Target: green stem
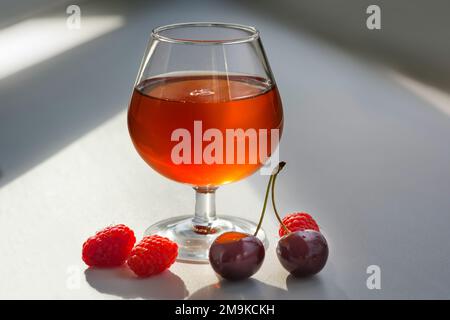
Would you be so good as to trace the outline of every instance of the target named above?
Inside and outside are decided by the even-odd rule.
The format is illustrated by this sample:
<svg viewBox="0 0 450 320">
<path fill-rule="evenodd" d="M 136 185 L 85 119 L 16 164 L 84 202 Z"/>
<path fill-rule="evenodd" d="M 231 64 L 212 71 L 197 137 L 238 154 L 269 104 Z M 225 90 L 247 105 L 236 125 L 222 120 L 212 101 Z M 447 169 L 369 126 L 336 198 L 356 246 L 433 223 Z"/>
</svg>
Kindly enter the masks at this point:
<svg viewBox="0 0 450 320">
<path fill-rule="evenodd" d="M 257 236 L 257 234 L 261 227 L 265 213 L 267 205 L 267 202 L 271 184 L 272 183 L 273 175 L 271 175 L 267 186 L 264 203 L 261 215 L 260 214 L 260 219 L 255 232 L 253 236 Z"/>
<path fill-rule="evenodd" d="M 275 202 L 275 185 L 277 176 L 279 172 L 279 170 L 273 177 L 271 193 L 272 205 L 275 215 L 277 219 L 286 233 L 290 233 L 289 229 L 286 227 L 281 218 L 277 210 Z"/>
<path fill-rule="evenodd" d="M 274 209 L 276 213 L 275 213 L 280 222 L 288 233 L 290 231 L 285 227 L 280 218 L 277 211 L 276 211 L 274 199 L 274 191 L 273 184 L 275 181 L 276 177 L 285 165 L 286 163 L 282 161 L 278 165 L 274 170 L 270 177 L 267 187 L 262 211 L 254 236 L 256 236 L 262 225 L 267 205 L 267 202 L 270 189 L 270 188 L 272 184 L 272 204 Z"/>
</svg>

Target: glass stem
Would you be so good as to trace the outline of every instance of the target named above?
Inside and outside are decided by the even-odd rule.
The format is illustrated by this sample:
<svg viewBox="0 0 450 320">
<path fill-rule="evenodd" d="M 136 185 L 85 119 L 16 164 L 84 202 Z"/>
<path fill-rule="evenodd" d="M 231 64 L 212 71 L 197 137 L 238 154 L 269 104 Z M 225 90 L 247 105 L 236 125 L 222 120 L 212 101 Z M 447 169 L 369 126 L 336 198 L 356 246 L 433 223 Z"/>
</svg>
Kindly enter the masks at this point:
<svg viewBox="0 0 450 320">
<path fill-rule="evenodd" d="M 216 187 L 212 188 L 204 187 L 194 187 L 196 194 L 195 215 L 193 219 L 193 223 L 195 228 L 201 227 L 208 228 L 216 219 L 216 214 L 215 195 Z"/>
</svg>

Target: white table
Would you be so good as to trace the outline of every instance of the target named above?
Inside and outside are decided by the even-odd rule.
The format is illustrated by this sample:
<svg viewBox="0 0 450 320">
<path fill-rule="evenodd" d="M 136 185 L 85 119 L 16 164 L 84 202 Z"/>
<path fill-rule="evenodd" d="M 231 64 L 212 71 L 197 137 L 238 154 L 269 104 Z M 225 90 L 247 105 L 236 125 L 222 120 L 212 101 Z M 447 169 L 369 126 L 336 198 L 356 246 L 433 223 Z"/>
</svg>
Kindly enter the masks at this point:
<svg viewBox="0 0 450 320">
<path fill-rule="evenodd" d="M 161 4 L 131 7 L 94 1 L 81 5 L 84 16 L 119 16 L 123 21 L 109 32 L 0 80 L 0 253 L 0 298 L 48 298 L 75 299 L 146 298 L 232 299 L 403 298 L 448 298 L 450 293 L 450 254 L 448 229 L 450 225 L 450 125 L 448 96 L 386 68 L 373 64 L 319 40 L 293 30 L 277 21 L 271 21 L 235 4 L 219 2 L 207 7 L 197 3 L 172 7 Z M 163 275 L 145 280 L 135 279 L 126 268 L 107 270 L 87 269 L 81 260 L 81 245 L 88 236 L 109 224 L 126 223 L 141 237 L 146 226 L 163 218 L 193 212 L 194 192 L 187 187 L 165 179 L 147 167 L 132 147 L 126 125 L 126 109 L 131 89 L 150 29 L 156 25 L 189 20 L 221 20 L 253 24 L 259 27 L 283 98 L 286 117 L 281 156 L 289 164 L 278 180 L 279 206 L 283 213 L 306 209 L 317 219 L 330 245 L 330 256 L 327 266 L 318 276 L 304 280 L 295 280 L 280 266 L 275 254 L 277 226 L 275 219 L 269 215 L 264 224 L 270 243 L 265 263 L 253 279 L 235 284 L 220 283 L 209 265 L 177 263 Z M 267 177 L 256 176 L 218 190 L 218 212 L 258 219 Z M 368 265 L 378 265 L 381 269 L 381 290 L 369 290 L 366 285 Z M 51 13 L 64 24 L 64 8 L 57 7 Z"/>
</svg>

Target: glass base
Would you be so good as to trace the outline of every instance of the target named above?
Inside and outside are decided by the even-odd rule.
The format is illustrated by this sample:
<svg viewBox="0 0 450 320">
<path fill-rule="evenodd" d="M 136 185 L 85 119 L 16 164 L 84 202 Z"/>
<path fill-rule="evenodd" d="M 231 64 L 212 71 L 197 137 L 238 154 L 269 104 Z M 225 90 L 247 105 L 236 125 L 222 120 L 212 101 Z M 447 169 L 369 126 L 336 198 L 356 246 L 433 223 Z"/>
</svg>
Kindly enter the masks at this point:
<svg viewBox="0 0 450 320">
<path fill-rule="evenodd" d="M 150 235 L 157 234 L 168 238 L 177 243 L 179 248 L 177 261 L 196 263 L 209 263 L 208 255 L 210 246 L 217 236 L 228 231 L 235 231 L 253 234 L 256 229 L 256 224 L 246 219 L 230 216 L 222 216 L 206 226 L 198 226 L 194 227 L 192 220 L 193 216 L 186 215 L 172 218 L 161 221 L 151 226 L 145 231 L 145 235 Z M 264 230 L 261 228 L 258 232 L 258 237 L 263 243 L 267 250 L 268 242 Z"/>
</svg>

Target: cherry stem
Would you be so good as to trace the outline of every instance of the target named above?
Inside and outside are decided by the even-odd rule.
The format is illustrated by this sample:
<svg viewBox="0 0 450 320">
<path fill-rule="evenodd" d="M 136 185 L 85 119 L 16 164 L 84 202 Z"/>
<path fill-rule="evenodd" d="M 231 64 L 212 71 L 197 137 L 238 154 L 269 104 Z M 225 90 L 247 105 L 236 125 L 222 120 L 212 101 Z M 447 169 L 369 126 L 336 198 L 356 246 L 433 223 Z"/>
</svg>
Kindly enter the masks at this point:
<svg viewBox="0 0 450 320">
<path fill-rule="evenodd" d="M 277 211 L 276 210 L 274 202 L 274 190 L 273 185 L 275 181 L 278 174 L 286 164 L 285 162 L 280 162 L 271 175 L 269 179 L 268 184 L 266 190 L 264 202 L 262 210 L 260 217 L 254 236 L 256 236 L 262 225 L 267 205 L 267 202 L 271 185 L 272 185 L 272 203 L 276 216 L 287 232 L 289 232 L 289 230 L 285 227 L 280 218 Z"/>
<path fill-rule="evenodd" d="M 290 233 L 290 231 L 283 222 L 277 210 L 275 202 L 275 186 L 276 180 L 278 173 L 273 177 L 271 195 L 272 205 L 275 215 L 280 224 L 285 231 L 286 233 Z"/>
<path fill-rule="evenodd" d="M 271 175 L 269 179 L 269 180 L 266 191 L 265 196 L 264 202 L 261 215 L 260 214 L 260 219 L 257 226 L 254 236 L 257 236 L 257 234 L 260 229 L 261 228 L 265 213 L 267 205 L 267 202 L 271 184 L 272 183 L 273 175 Z"/>
</svg>

